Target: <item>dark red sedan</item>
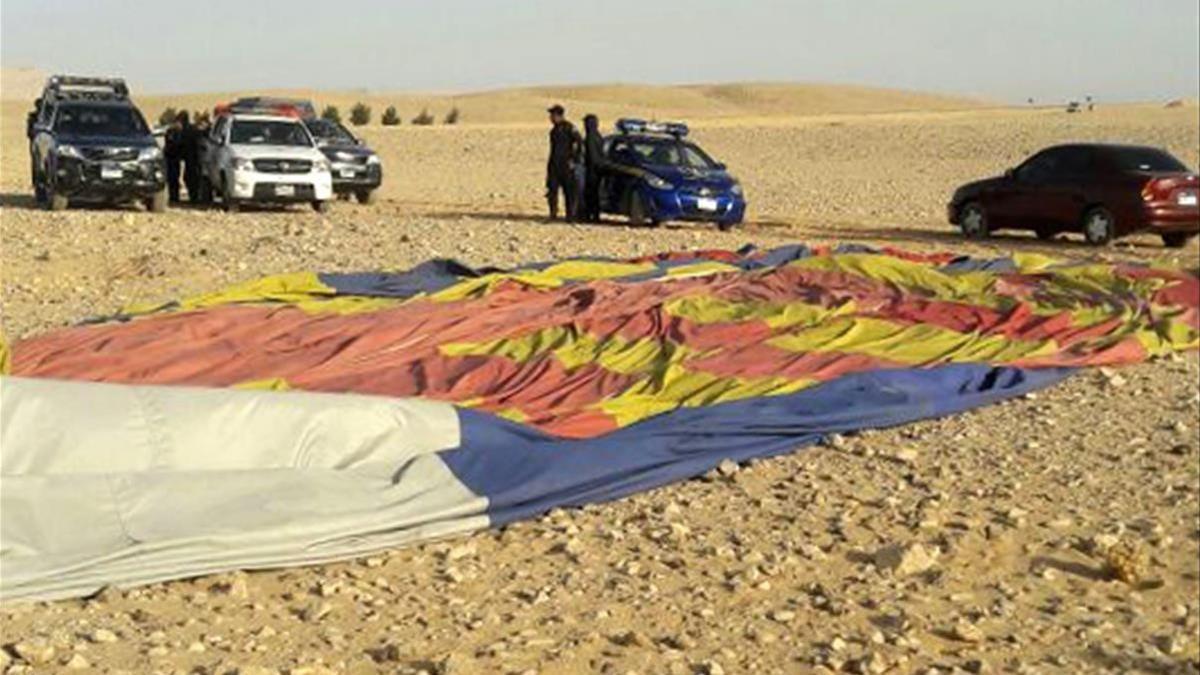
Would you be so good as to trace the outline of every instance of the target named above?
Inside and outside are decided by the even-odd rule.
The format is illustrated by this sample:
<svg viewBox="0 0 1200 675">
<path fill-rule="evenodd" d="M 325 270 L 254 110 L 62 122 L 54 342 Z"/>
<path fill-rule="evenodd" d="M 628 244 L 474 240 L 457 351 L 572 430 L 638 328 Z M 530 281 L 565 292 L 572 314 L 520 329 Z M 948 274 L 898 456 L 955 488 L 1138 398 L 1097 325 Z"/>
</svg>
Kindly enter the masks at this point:
<svg viewBox="0 0 1200 675">
<path fill-rule="evenodd" d="M 1200 232 L 1200 180 L 1183 163 L 1164 150 L 1146 146 L 1098 144 L 1072 144 L 1050 147 L 1039 152 L 1002 176 L 970 183 L 956 190 L 948 206 L 948 218 L 969 238 L 983 238 L 998 230 L 1033 230 L 1040 239 L 1050 239 L 1062 232 L 1080 232 L 1091 244 L 1104 245 L 1113 239 L 1138 232 L 1158 233 L 1168 247 L 1182 247 Z"/>
</svg>

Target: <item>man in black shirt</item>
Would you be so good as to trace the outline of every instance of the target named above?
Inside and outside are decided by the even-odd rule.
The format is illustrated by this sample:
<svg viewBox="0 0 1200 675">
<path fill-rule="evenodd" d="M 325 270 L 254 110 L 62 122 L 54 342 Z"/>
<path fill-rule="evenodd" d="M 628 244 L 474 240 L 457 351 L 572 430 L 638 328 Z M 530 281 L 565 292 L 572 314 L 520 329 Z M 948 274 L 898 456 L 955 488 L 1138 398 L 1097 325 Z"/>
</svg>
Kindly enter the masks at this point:
<svg viewBox="0 0 1200 675">
<path fill-rule="evenodd" d="M 552 125 L 550 133 L 550 152 L 547 167 L 546 187 L 550 218 L 555 219 L 558 215 L 558 191 L 562 191 L 564 197 L 567 220 L 573 220 L 577 217 L 578 199 L 578 190 L 575 170 L 581 153 L 582 139 L 573 125 L 565 119 L 565 109 L 560 105 L 553 105 L 548 111 Z"/>
<path fill-rule="evenodd" d="M 599 122 L 596 115 L 589 114 L 584 117 L 584 125 L 585 131 L 584 148 L 585 173 L 582 204 L 582 220 L 589 222 L 600 222 L 601 211 L 600 196 L 600 184 L 602 173 L 607 167 L 607 161 L 603 151 L 604 139 L 599 130 Z"/>
</svg>

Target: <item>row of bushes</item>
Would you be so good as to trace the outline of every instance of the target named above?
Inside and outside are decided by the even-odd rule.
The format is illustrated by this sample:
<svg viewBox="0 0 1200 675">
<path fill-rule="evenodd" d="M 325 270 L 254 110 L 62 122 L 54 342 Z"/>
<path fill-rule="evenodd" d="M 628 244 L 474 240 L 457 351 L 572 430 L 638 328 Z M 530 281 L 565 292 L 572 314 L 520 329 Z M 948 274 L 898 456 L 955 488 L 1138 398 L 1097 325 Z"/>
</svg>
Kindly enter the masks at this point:
<svg viewBox="0 0 1200 675">
<path fill-rule="evenodd" d="M 363 103 L 358 103 L 351 109 L 349 121 L 352 125 L 359 126 L 369 124 L 371 120 L 371 108 Z M 390 105 L 380 118 L 380 123 L 385 126 L 396 126 L 401 124 L 401 119 L 395 107 Z M 411 120 L 411 124 L 421 126 L 429 126 L 435 124 L 435 118 L 427 109 L 423 109 L 421 113 Z M 341 115 L 338 107 L 330 105 L 324 108 L 321 113 L 322 118 L 341 123 Z M 173 107 L 169 107 L 160 114 L 159 123 L 164 126 L 170 125 L 180 111 Z M 454 125 L 460 120 L 460 113 L 458 108 L 454 107 L 443 117 L 443 124 Z M 205 111 L 196 111 L 189 116 L 194 123 L 209 118 L 209 113 Z"/>
<path fill-rule="evenodd" d="M 371 120 L 371 108 L 361 102 L 354 105 L 350 112 L 349 120 L 351 124 L 358 126 L 369 124 Z M 380 123 L 385 126 L 396 126 L 401 124 L 401 119 L 395 107 L 390 105 L 384 112 L 380 119 Z M 421 113 L 411 120 L 411 124 L 421 126 L 429 126 L 435 124 L 435 118 L 427 109 L 423 109 Z M 322 118 L 337 122 L 341 122 L 341 114 L 337 107 L 331 105 L 324 108 L 321 113 Z M 443 124 L 454 125 L 459 121 L 460 113 L 457 107 L 450 110 L 443 118 Z"/>
</svg>

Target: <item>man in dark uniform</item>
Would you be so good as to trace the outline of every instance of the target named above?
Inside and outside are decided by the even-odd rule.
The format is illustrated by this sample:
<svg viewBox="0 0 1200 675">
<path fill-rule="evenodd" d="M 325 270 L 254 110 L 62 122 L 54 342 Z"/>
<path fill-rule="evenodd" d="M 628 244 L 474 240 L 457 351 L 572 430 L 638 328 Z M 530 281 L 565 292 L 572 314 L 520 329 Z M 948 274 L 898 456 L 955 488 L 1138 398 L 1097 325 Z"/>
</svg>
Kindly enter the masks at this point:
<svg viewBox="0 0 1200 675">
<path fill-rule="evenodd" d="M 186 111 L 182 111 L 173 120 L 165 135 L 163 152 L 166 163 L 168 196 L 171 204 L 177 204 L 180 200 L 180 187 L 181 165 L 184 160 L 185 146 L 185 140 L 189 132 L 188 115 Z"/>
<path fill-rule="evenodd" d="M 183 179 L 188 195 L 189 203 L 199 203 L 200 159 L 201 130 L 194 125 L 190 124 L 184 111 L 182 123 L 183 129 L 181 155 L 184 163 L 183 174 Z"/>
<path fill-rule="evenodd" d="M 565 216 L 567 220 L 574 220 L 577 216 L 578 189 L 575 170 L 578 163 L 581 150 L 582 140 L 578 132 L 572 124 L 565 119 L 565 109 L 560 105 L 553 105 L 548 111 L 552 125 L 550 133 L 550 152 L 547 167 L 546 187 L 550 218 L 555 219 L 558 215 L 558 191 L 562 191 L 564 198 L 566 211 Z"/>
<path fill-rule="evenodd" d="M 604 152 L 604 139 L 599 129 L 599 122 L 597 116 L 593 114 L 589 114 L 584 117 L 585 136 L 584 141 L 584 158 L 585 172 L 582 203 L 582 220 L 589 222 L 600 222 L 601 213 L 600 194 L 600 183 L 603 172 L 607 167 L 607 161 Z"/>
</svg>

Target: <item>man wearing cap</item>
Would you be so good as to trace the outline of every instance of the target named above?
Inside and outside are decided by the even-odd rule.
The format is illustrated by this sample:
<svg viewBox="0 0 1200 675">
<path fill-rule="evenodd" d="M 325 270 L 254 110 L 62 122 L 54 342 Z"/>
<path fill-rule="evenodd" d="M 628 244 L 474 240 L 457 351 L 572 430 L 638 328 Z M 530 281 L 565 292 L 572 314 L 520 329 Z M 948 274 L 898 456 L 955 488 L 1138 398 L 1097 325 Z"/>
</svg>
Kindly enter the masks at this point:
<svg viewBox="0 0 1200 675">
<path fill-rule="evenodd" d="M 565 119 L 565 109 L 557 104 L 547 109 L 552 125 L 550 133 L 550 150 L 547 168 L 546 187 L 550 218 L 555 219 L 558 215 L 558 191 L 562 191 L 565 203 L 565 216 L 567 220 L 573 220 L 577 217 L 578 201 L 578 183 L 575 171 L 582 150 L 582 138 L 573 125 Z"/>
</svg>

